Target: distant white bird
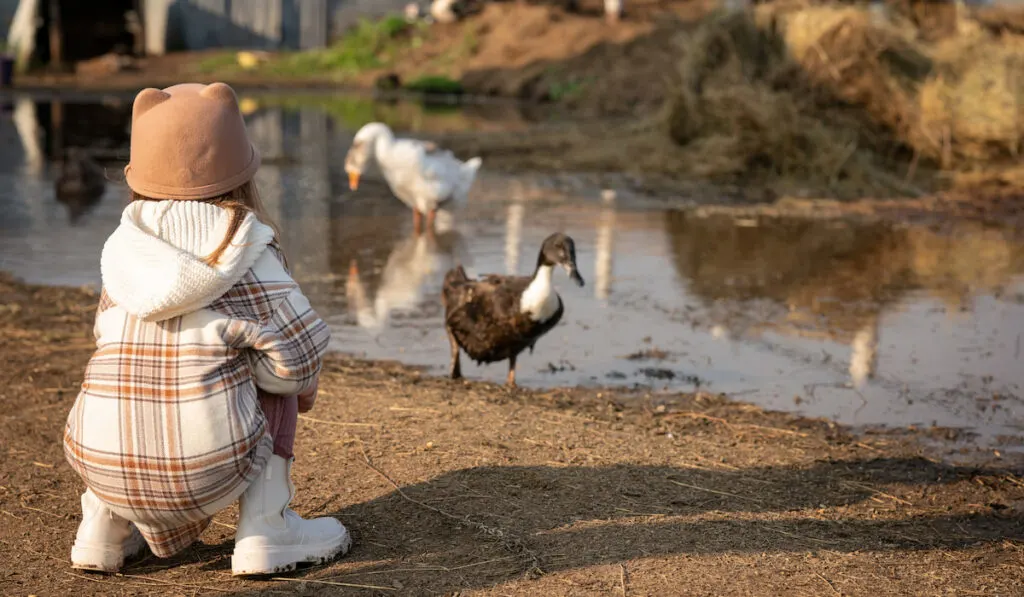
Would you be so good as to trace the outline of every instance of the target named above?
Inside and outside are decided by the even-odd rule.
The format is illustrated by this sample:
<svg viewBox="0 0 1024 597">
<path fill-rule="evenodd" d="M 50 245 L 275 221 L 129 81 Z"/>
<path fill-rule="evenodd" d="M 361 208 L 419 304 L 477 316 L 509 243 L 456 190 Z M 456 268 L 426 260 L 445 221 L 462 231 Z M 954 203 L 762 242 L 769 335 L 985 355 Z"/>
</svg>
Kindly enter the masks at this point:
<svg viewBox="0 0 1024 597">
<path fill-rule="evenodd" d="M 619 21 L 623 13 L 625 0 L 604 0 L 605 11 L 606 19 L 612 23 Z"/>
<path fill-rule="evenodd" d="M 410 2 L 405 6 L 404 11 L 404 15 L 407 21 L 408 22 L 412 23 L 419 20 L 421 14 L 421 10 L 419 5 L 415 2 Z"/>
<path fill-rule="evenodd" d="M 396 139 L 389 127 L 378 121 L 363 126 L 357 133 L 345 161 L 351 189 L 356 191 L 361 176 L 371 159 L 375 160 L 394 194 L 414 211 L 414 231 L 420 232 L 423 214 L 427 215 L 427 229 L 432 232 L 439 209 L 449 210 L 464 205 L 482 161 L 478 156 L 463 163 L 449 151 L 440 149 L 435 143 L 410 139 Z"/>
<path fill-rule="evenodd" d="M 431 4 L 430 13 L 434 20 L 440 23 L 452 23 L 458 20 L 458 15 L 453 8 L 458 0 L 434 0 Z"/>
</svg>

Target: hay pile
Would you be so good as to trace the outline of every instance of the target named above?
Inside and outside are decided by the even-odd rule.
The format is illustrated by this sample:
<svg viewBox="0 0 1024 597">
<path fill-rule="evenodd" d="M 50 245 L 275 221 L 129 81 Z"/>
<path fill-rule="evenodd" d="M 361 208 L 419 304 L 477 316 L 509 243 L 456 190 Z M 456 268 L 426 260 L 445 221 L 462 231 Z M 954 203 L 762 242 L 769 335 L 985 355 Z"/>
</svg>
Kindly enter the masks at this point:
<svg viewBox="0 0 1024 597">
<path fill-rule="evenodd" d="M 894 132 L 899 139 L 908 139 L 916 125 L 915 111 L 916 89 L 926 78 L 933 67 L 930 60 L 909 41 L 912 32 L 892 26 L 865 10 L 842 6 L 813 6 L 797 10 L 778 10 L 774 4 L 760 6 L 756 16 L 759 26 L 776 32 L 783 42 L 791 58 L 799 65 L 809 81 L 816 88 L 825 90 L 839 100 L 862 107 L 874 121 Z"/>
<path fill-rule="evenodd" d="M 936 49 L 942 60 L 934 75 L 921 88 L 919 97 L 920 117 L 915 146 L 924 153 L 941 161 L 943 167 L 957 169 L 999 161 L 1016 160 L 1024 148 L 1024 37 L 1008 34 L 997 36 L 982 32 L 949 40 Z"/>
<path fill-rule="evenodd" d="M 680 39 L 682 57 L 679 67 L 681 84 L 668 106 L 666 120 L 671 139 L 688 150 L 691 173 L 715 179 L 734 178 L 748 183 L 768 179 L 789 179 L 799 186 L 829 189 L 834 195 L 851 197 L 877 193 L 912 192 L 912 188 L 890 172 L 894 169 L 881 157 L 886 151 L 882 137 L 862 113 L 822 95 L 788 51 L 786 41 L 775 28 L 756 23 L 752 15 L 744 12 L 714 14 Z M 853 78 L 853 89 L 861 79 Z M 885 102 L 877 101 L 881 110 Z"/>
<path fill-rule="evenodd" d="M 1024 142 L 1024 38 L 1010 33 L 995 34 L 964 18 L 957 23 L 958 32 L 931 43 L 923 41 L 930 35 L 908 22 L 855 8 L 820 6 L 772 13 L 770 5 L 761 10 L 774 27 L 780 28 L 789 52 L 816 85 L 826 88 L 844 101 L 863 106 L 875 122 L 884 125 L 897 140 L 947 169 L 965 169 L 1000 161 L 1015 160 Z M 936 11 L 947 7 L 941 2 Z"/>
<path fill-rule="evenodd" d="M 913 192 L 912 176 L 933 180 L 929 166 L 957 172 L 1002 169 L 1001 182 L 1009 185 L 1021 180 L 1017 159 L 1024 147 L 1024 38 L 1005 29 L 996 32 L 973 21 L 958 19 L 956 33 L 934 41 L 911 21 L 853 6 L 762 3 L 753 10 L 716 14 L 682 37 L 681 84 L 666 113 L 670 137 L 681 146 L 694 148 L 703 157 L 703 173 L 713 176 L 768 171 L 830 186 L 874 187 L 878 191 Z"/>
</svg>

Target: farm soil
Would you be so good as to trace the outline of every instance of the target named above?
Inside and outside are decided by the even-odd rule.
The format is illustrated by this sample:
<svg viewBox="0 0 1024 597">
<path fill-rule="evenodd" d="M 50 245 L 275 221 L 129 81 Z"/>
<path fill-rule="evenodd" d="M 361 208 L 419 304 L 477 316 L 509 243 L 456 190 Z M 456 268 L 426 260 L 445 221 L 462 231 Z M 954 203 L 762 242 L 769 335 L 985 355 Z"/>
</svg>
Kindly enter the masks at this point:
<svg viewBox="0 0 1024 597">
<path fill-rule="evenodd" d="M 91 324 L 97 296 L 88 290 L 29 286 L 0 274 L 0 350 L 5 365 L 0 374 L 0 520 L 0 593 L 7 595 L 598 595 L 1020 595 L 1024 580 L 1024 479 L 1021 468 L 991 458 L 970 467 L 931 460 L 914 432 L 860 435 L 830 423 L 768 412 L 709 394 L 654 396 L 601 389 L 520 390 L 430 377 L 409 367 L 332 356 L 325 366 L 318 405 L 300 421 L 294 479 L 298 492 L 293 506 L 302 516 L 335 515 L 351 529 L 356 543 L 348 557 L 277 580 L 236 580 L 229 575 L 235 508 L 221 513 L 200 542 L 171 560 L 143 557 L 114 577 L 71 571 L 67 558 L 79 518 L 80 481 L 65 463 L 59 437 L 91 349 Z"/>
</svg>

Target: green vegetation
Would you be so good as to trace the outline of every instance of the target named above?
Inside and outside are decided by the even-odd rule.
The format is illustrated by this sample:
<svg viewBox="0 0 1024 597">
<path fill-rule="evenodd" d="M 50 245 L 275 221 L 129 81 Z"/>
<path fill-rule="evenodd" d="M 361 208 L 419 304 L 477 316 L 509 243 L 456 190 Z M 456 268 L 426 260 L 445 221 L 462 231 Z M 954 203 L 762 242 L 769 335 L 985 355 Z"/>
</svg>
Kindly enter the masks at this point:
<svg viewBox="0 0 1024 597">
<path fill-rule="evenodd" d="M 328 48 L 290 54 L 271 62 L 265 67 L 275 73 L 294 75 L 319 75 L 323 74 L 350 75 L 376 68 L 385 67 L 392 63 L 400 49 L 411 46 L 415 47 L 422 43 L 423 26 L 409 24 L 401 16 L 391 15 L 376 21 L 360 20 L 357 26 Z"/>
<path fill-rule="evenodd" d="M 238 64 L 236 52 L 230 50 L 229 52 L 219 53 L 204 59 L 196 65 L 196 70 L 201 73 L 206 74 L 217 74 L 234 73 L 241 70 Z"/>
<path fill-rule="evenodd" d="M 409 23 L 400 15 L 390 15 L 375 21 L 363 19 L 351 30 L 329 47 L 321 49 L 281 54 L 254 68 L 251 72 L 285 76 L 324 76 L 343 77 L 392 64 L 401 49 L 408 47 L 417 47 L 422 44 L 427 25 Z M 235 52 L 226 52 L 203 60 L 197 67 L 198 72 L 209 74 L 237 73 L 241 71 Z"/>
<path fill-rule="evenodd" d="M 389 16 L 377 21 L 360 20 L 357 26 L 328 48 L 292 54 L 283 58 L 272 65 L 278 71 L 291 74 L 314 74 L 329 73 L 352 74 L 387 65 L 394 57 L 396 51 L 401 43 L 408 43 L 411 27 L 401 16 Z"/>
<path fill-rule="evenodd" d="M 296 111 L 306 109 L 315 109 L 324 111 L 341 126 L 351 129 L 355 129 L 369 122 L 382 119 L 380 113 L 381 106 L 369 98 L 346 96 L 341 97 L 313 95 L 308 96 L 298 95 L 272 95 L 259 97 L 259 103 L 264 106 L 281 108 L 290 111 Z"/>
<path fill-rule="evenodd" d="M 415 79 L 404 87 L 410 91 L 427 94 L 446 95 L 459 95 L 465 92 L 461 82 L 443 76 L 429 75 Z"/>
<path fill-rule="evenodd" d="M 549 85 L 548 94 L 549 99 L 556 102 L 573 99 L 579 96 L 591 82 L 589 78 L 587 79 L 571 79 L 553 82 Z"/>
<path fill-rule="evenodd" d="M 392 103 L 378 102 L 369 97 L 349 96 L 307 95 L 268 95 L 259 97 L 258 101 L 261 106 L 276 107 L 291 111 L 314 109 L 325 111 L 337 124 L 347 129 L 354 130 L 369 122 L 378 121 L 398 129 L 417 130 L 432 128 L 429 121 L 443 119 L 445 123 L 435 122 L 435 125 L 444 128 L 461 128 L 457 122 L 463 117 L 456 106 L 437 106 L 405 101 Z"/>
</svg>

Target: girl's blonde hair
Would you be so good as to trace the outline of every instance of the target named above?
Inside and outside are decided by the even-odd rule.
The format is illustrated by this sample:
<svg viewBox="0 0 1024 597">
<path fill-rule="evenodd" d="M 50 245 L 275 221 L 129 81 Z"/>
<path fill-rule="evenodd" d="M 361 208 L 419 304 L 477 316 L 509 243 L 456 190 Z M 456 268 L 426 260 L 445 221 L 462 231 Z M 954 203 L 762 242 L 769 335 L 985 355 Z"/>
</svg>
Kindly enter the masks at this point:
<svg viewBox="0 0 1024 597">
<path fill-rule="evenodd" d="M 249 181 L 227 193 L 223 195 L 201 201 L 220 207 L 229 211 L 231 216 L 227 233 L 218 246 L 213 252 L 203 258 L 204 263 L 212 266 L 217 264 L 225 251 L 231 244 L 232 240 L 237 233 L 247 214 L 251 213 L 262 223 L 272 228 L 274 232 L 274 241 L 280 251 L 279 229 L 267 213 L 254 181 Z M 158 201 L 132 191 L 131 201 Z M 281 251 L 282 260 L 284 259 L 283 251 Z"/>
</svg>

